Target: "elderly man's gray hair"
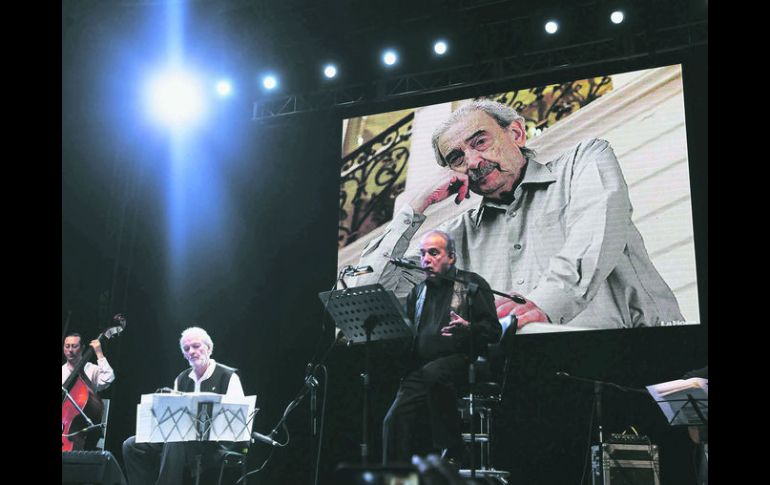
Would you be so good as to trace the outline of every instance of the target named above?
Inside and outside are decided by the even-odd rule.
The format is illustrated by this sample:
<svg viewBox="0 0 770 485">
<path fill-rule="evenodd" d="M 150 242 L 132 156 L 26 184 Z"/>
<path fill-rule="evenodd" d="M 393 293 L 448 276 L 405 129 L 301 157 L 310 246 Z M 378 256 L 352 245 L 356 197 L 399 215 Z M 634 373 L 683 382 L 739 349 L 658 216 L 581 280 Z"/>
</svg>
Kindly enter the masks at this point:
<svg viewBox="0 0 770 485">
<path fill-rule="evenodd" d="M 434 132 L 432 136 L 432 143 L 437 163 L 443 167 L 447 167 L 447 163 L 440 152 L 438 145 L 438 139 L 463 116 L 472 111 L 483 111 L 495 120 L 501 128 L 507 128 L 512 122 L 517 121 L 525 129 L 525 118 L 521 116 L 518 112 L 509 106 L 495 101 L 485 99 L 483 100 L 476 100 L 462 106 L 452 113 L 448 119 L 440 125 Z M 529 161 L 535 154 L 534 150 L 522 146 L 521 151 L 525 158 Z"/>
<path fill-rule="evenodd" d="M 188 337 L 198 336 L 206 345 L 209 349 L 209 354 L 213 353 L 214 344 L 211 338 L 205 329 L 199 327 L 193 326 L 194 327 L 189 327 L 182 331 L 180 338 L 180 350 L 183 346 L 183 340 Z"/>
</svg>

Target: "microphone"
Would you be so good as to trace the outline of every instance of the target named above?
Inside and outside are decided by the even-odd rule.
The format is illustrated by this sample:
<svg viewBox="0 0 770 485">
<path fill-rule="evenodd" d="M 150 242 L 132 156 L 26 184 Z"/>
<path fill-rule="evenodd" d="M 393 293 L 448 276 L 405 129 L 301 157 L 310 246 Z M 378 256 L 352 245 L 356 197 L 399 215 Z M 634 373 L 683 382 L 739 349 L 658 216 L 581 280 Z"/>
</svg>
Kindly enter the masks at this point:
<svg viewBox="0 0 770 485">
<path fill-rule="evenodd" d="M 349 266 L 346 268 L 346 272 L 347 276 L 357 276 L 367 274 L 374 272 L 374 269 L 369 265 L 365 265 L 361 266 L 356 266 L 358 267 Z"/>
<path fill-rule="evenodd" d="M 406 258 L 397 258 L 389 257 L 389 262 L 395 265 L 395 266 L 410 269 L 415 269 L 425 271 L 426 269 L 416 264 L 412 261 Z"/>
<path fill-rule="evenodd" d="M 179 394 L 183 394 L 183 392 L 175 390 L 171 388 L 167 387 L 164 387 L 156 389 L 155 393 L 168 393 Z"/>
<path fill-rule="evenodd" d="M 263 442 L 272 446 L 280 446 L 280 444 L 276 441 L 271 438 L 271 437 L 263 435 L 257 432 L 252 432 L 252 443 L 256 440 Z"/>
</svg>

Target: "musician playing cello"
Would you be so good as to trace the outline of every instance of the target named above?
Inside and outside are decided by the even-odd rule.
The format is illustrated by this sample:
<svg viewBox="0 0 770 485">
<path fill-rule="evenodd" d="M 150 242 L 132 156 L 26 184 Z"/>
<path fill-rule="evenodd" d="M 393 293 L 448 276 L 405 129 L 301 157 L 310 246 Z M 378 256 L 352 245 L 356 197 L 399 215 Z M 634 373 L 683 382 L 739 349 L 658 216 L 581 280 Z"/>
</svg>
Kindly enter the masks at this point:
<svg viewBox="0 0 770 485">
<path fill-rule="evenodd" d="M 69 451 L 94 449 L 101 433 L 93 430 L 100 424 L 103 411 L 103 404 L 96 392 L 106 389 L 115 380 L 115 375 L 103 352 L 98 338 L 90 342 L 91 349 L 97 358 L 97 364 L 85 361 L 91 357 L 84 357 L 81 335 L 71 332 L 65 338 L 63 347 L 66 363 L 62 365 L 62 451 Z"/>
<path fill-rule="evenodd" d="M 109 387 L 115 378 L 114 372 L 103 352 L 100 341 L 96 339 L 90 342 L 90 346 L 92 347 L 97 358 L 97 365 L 90 362 L 85 364 L 84 371 L 87 376 L 95 387 L 96 391 L 101 391 Z M 67 380 L 73 369 L 77 366 L 81 359 L 83 354 L 83 349 L 81 344 L 82 338 L 80 334 L 72 332 L 65 337 L 63 351 L 66 359 L 66 363 L 62 365 L 62 385 Z"/>
</svg>

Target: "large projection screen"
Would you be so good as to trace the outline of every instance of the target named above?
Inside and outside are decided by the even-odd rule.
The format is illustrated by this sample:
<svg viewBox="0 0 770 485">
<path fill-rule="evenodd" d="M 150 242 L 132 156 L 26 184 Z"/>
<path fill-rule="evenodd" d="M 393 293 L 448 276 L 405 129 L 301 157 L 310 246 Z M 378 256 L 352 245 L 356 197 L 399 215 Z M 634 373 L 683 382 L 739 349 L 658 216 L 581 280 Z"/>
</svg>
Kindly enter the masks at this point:
<svg viewBox="0 0 770 485">
<path fill-rule="evenodd" d="M 581 270 L 591 267 L 591 253 L 576 258 L 579 269 L 573 277 L 575 289 L 562 283 L 564 292 L 572 294 L 586 308 L 566 321 L 531 324 L 521 329 L 529 333 L 552 331 L 700 324 L 681 65 L 675 65 L 516 90 L 482 97 L 511 106 L 526 120 L 526 147 L 536 150 L 535 162 L 544 165 L 591 139 L 607 140 L 618 162 L 631 206 L 630 227 L 635 227 L 641 236 L 642 259 L 647 258 L 662 280 L 664 289 L 673 293 L 680 315 L 640 323 L 632 318 L 602 322 L 604 307 L 592 303 L 594 296 L 627 307 L 600 287 L 597 296 L 580 291 L 580 278 L 605 278 L 603 272 L 582 274 Z M 343 120 L 338 266 L 370 264 L 375 273 L 345 279 L 349 287 L 380 282 L 402 299 L 422 276 L 393 267 L 386 258 L 389 248 L 379 246 L 403 206 L 450 171 L 437 163 L 431 140 L 432 132 L 458 108 L 474 100 L 468 99 Z M 535 294 L 542 281 L 527 268 L 528 282 L 519 290 L 511 280 L 504 256 L 512 251 L 501 242 L 498 252 L 484 247 L 485 254 L 476 254 L 473 267 L 464 268 L 462 258 L 458 259 L 458 267 L 480 273 L 496 290 Z M 453 197 L 431 206 L 424 212 L 427 217 L 411 238 L 398 244 L 408 244 L 404 257 L 417 257 L 420 237 L 427 231 L 448 223 L 479 207 L 482 197 L 472 192 L 471 197 L 456 205 Z M 646 301 L 642 293 L 657 285 L 649 280 L 657 275 L 640 274 L 641 286 L 628 289 L 629 301 Z M 636 231 L 627 227 L 579 228 L 600 238 L 616 231 Z M 548 239 L 548 225 L 535 223 L 526 230 L 543 233 L 526 240 L 525 244 Z M 541 261 L 543 267 L 559 270 L 558 251 L 547 261 Z M 575 204 L 576 194 L 566 194 L 567 204 Z M 461 247 L 469 241 L 457 241 L 459 252 L 475 250 Z M 643 272 L 632 257 L 630 270 Z M 587 314 L 579 315 L 584 310 L 597 316 L 595 326 Z M 619 248 L 618 258 L 623 258 L 629 247 Z M 612 256 L 604 264 L 615 264 Z M 601 281 L 589 283 L 599 288 Z M 567 238 L 571 229 L 566 221 Z M 610 292 L 617 297 L 618 287 Z M 631 315 L 637 310 L 625 308 Z"/>
</svg>

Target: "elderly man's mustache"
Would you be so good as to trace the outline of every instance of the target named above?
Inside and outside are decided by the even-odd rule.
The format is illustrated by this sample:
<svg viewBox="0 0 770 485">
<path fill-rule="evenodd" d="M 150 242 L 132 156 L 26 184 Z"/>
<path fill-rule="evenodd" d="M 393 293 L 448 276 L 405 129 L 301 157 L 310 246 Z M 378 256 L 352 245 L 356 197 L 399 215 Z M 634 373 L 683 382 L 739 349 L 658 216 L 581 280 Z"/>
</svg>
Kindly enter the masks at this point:
<svg viewBox="0 0 770 485">
<path fill-rule="evenodd" d="M 477 182 L 485 177 L 494 170 L 503 171 L 500 167 L 500 165 L 494 162 L 483 161 L 479 164 L 478 168 L 469 170 L 468 176 L 471 182 Z"/>
</svg>

